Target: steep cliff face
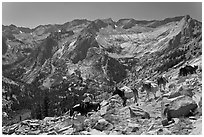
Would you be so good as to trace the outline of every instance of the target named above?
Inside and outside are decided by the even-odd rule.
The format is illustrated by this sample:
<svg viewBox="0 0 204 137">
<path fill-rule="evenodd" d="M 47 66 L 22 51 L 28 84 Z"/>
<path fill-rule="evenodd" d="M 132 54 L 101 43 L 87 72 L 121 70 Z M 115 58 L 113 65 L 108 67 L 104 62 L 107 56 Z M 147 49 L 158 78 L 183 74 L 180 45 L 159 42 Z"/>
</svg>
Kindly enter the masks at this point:
<svg viewBox="0 0 204 137">
<path fill-rule="evenodd" d="M 120 62 L 115 59 L 111 58 L 110 57 L 107 61 L 107 69 L 106 67 L 107 71 L 107 75 L 110 77 L 111 81 L 115 81 L 117 83 L 121 81 L 126 77 L 127 73 L 125 67 L 126 66 L 121 65 Z"/>
<path fill-rule="evenodd" d="M 90 23 L 87 27 L 82 30 L 74 45 L 75 45 L 75 49 L 70 53 L 70 57 L 73 62 L 73 63 L 77 63 L 77 62 L 81 61 L 86 58 L 87 52 L 89 48 L 94 47 L 98 47 L 99 49 L 98 41 L 97 43 L 96 38 L 97 34 L 101 28 L 104 28 L 108 26 L 109 25 L 114 27 L 114 23 L 111 19 L 103 20 L 99 20 L 99 19 Z"/>
<path fill-rule="evenodd" d="M 70 54 L 70 59 L 74 62 L 72 63 L 76 63 L 80 61 L 81 60 L 85 59 L 86 57 L 87 52 L 90 47 L 98 47 L 98 44 L 95 39 L 94 34 L 87 32 L 88 33 L 84 33 L 84 35 L 80 35 L 75 43 L 76 47 Z"/>
<path fill-rule="evenodd" d="M 117 83 L 119 82 L 126 77 L 127 73 L 127 67 L 119 62 L 117 59 L 110 57 L 104 52 L 105 51 L 96 47 L 91 47 L 93 48 L 89 48 L 86 59 L 85 59 L 81 65 L 80 70 L 82 73 L 82 75 L 85 79 L 90 78 L 88 79 L 93 79 L 99 83 L 110 84 Z"/>
</svg>

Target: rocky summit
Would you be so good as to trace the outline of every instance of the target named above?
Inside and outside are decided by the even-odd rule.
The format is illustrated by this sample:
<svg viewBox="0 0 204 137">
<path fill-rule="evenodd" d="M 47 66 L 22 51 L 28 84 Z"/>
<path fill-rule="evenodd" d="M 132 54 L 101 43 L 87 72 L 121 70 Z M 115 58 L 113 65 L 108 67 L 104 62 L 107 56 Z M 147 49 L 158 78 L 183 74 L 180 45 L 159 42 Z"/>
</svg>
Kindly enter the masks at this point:
<svg viewBox="0 0 204 137">
<path fill-rule="evenodd" d="M 2 134 L 16 135 L 56 135 L 60 134 L 75 135 L 177 135 L 202 134 L 202 23 L 192 18 L 188 15 L 183 16 L 172 17 L 161 20 L 138 20 L 130 18 L 121 19 L 116 22 L 110 18 L 91 21 L 84 19 L 78 19 L 62 24 L 56 24 L 40 25 L 33 29 L 15 26 L 16 25 L 2 26 Z M 126 89 L 123 87 L 130 88 L 129 92 L 135 92 L 129 97 L 125 97 Z M 100 108 L 89 109 L 90 105 L 96 106 L 98 101 Z M 83 100 L 87 97 L 91 98 L 90 102 L 83 104 Z M 113 96 L 113 93 L 118 89 L 119 93 Z M 132 98 L 137 98 L 136 103 Z M 160 76 L 164 78 L 159 81 Z M 82 113 L 75 114 L 78 111 Z M 79 110 L 74 111 L 77 107 Z M 72 117 L 72 110 L 74 113 Z"/>
</svg>

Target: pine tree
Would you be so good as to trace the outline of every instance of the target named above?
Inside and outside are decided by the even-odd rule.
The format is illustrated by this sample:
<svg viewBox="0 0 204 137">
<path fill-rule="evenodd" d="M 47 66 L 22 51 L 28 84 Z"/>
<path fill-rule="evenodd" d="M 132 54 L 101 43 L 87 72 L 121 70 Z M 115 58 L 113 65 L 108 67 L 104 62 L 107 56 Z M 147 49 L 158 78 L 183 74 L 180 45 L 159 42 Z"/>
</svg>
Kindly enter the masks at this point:
<svg viewBox="0 0 204 137">
<path fill-rule="evenodd" d="M 49 107 L 49 101 L 50 103 L 49 98 L 47 92 L 46 93 L 46 94 L 43 100 L 43 104 L 44 108 L 43 109 L 43 113 L 44 117 L 48 117 Z"/>
<path fill-rule="evenodd" d="M 43 116 L 42 118 L 42 109 L 41 104 L 38 104 L 36 110 L 36 118 L 42 120 Z"/>
</svg>

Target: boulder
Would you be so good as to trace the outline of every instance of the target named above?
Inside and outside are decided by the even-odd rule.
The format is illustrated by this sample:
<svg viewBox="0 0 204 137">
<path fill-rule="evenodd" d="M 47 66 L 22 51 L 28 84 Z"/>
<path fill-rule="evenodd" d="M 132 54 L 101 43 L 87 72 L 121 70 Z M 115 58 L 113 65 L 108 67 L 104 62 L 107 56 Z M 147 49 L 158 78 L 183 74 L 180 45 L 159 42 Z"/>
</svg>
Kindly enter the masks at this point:
<svg viewBox="0 0 204 137">
<path fill-rule="evenodd" d="M 196 103 L 191 97 L 187 96 L 183 96 L 185 95 L 181 96 L 175 98 L 167 99 L 165 103 L 163 104 L 167 104 L 169 105 L 168 108 L 167 117 L 170 118 L 178 118 L 183 116 L 187 116 L 197 108 L 197 104 Z M 165 109 L 167 109 L 166 107 Z"/>
<path fill-rule="evenodd" d="M 101 131 L 105 130 L 109 130 L 113 128 L 113 125 L 104 119 L 102 119 L 98 120 L 98 121 L 94 127 L 96 129 Z"/>
<path fill-rule="evenodd" d="M 134 105 L 129 107 L 128 107 L 130 111 L 130 116 L 131 118 L 136 117 L 142 118 L 143 119 L 147 119 L 145 118 L 149 119 L 150 118 L 150 114 L 139 107 Z"/>
</svg>

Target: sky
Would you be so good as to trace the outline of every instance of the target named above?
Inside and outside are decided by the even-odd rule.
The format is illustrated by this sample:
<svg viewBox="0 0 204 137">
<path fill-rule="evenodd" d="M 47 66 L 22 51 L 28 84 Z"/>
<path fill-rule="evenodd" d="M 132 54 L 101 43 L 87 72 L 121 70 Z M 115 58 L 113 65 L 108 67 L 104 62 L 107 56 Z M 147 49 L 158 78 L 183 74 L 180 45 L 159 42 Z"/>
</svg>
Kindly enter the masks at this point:
<svg viewBox="0 0 204 137">
<path fill-rule="evenodd" d="M 139 2 L 75 2 L 77 3 L 71 2 L 2 2 L 2 21 L 3 25 L 8 25 L 13 24 L 20 27 L 20 26 L 25 27 L 33 28 L 39 25 L 52 24 L 62 24 L 71 21 L 75 19 L 86 19 L 91 20 L 100 19 L 111 18 L 116 21 L 122 18 L 133 18 L 137 20 L 155 20 L 153 19 L 159 20 L 164 19 L 170 17 L 189 15 L 193 18 L 202 21 L 202 2 L 160 2 L 162 3 L 156 2 L 143 2 L 145 3 Z"/>
</svg>

